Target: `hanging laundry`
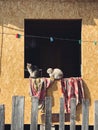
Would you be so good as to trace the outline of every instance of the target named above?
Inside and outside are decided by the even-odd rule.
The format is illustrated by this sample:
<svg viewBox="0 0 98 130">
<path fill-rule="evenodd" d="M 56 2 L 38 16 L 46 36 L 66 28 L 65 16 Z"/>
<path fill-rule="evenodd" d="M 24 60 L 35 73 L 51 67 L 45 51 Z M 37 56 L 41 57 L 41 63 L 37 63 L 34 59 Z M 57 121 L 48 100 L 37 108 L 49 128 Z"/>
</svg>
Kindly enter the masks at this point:
<svg viewBox="0 0 98 130">
<path fill-rule="evenodd" d="M 61 89 L 64 97 L 65 103 L 65 111 L 66 113 L 70 113 L 70 104 L 71 98 L 76 98 L 76 105 L 77 105 L 82 102 L 82 99 L 86 97 L 84 95 L 83 82 L 81 77 L 78 77 L 74 78 L 76 77 L 72 77 L 70 78 L 65 78 L 61 79 Z"/>
<path fill-rule="evenodd" d="M 46 89 L 50 87 L 53 82 L 53 80 L 48 78 L 35 78 L 37 79 L 30 78 L 30 95 L 32 96 L 36 96 L 39 100 L 39 109 L 43 108 L 41 109 L 43 109 L 45 105 L 45 101 L 46 93 L 47 90 Z"/>
</svg>

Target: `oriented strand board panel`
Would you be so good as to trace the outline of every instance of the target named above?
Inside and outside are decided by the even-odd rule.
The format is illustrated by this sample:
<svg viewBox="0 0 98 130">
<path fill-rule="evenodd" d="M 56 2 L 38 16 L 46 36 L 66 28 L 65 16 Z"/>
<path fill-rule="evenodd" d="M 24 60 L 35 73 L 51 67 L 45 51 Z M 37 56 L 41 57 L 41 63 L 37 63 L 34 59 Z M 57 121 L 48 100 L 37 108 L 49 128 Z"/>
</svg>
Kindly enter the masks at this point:
<svg viewBox="0 0 98 130">
<path fill-rule="evenodd" d="M 98 41 L 98 2 L 94 1 L 95 2 L 83 1 L 76 1 L 70 2 L 63 0 L 16 0 L 8 0 L 6 1 L 0 0 L 0 102 L 1 104 L 5 104 L 5 119 L 6 123 L 11 123 L 12 96 L 16 95 L 20 95 L 25 96 L 25 123 L 30 125 L 31 98 L 30 100 L 29 91 L 29 80 L 24 78 L 24 23 L 24 19 L 78 19 L 82 19 L 82 30 L 81 34 L 82 38 L 82 46 L 81 50 L 82 60 L 82 77 L 85 83 L 85 91 L 86 97 L 90 99 L 89 118 L 89 124 L 93 124 L 94 122 L 93 113 L 94 115 L 94 101 L 98 99 L 98 94 L 97 90 L 98 84 L 98 44 L 94 45 L 93 41 Z M 61 94 L 59 86 L 59 82 L 55 84 L 49 90 L 49 95 L 52 95 L 54 104 L 52 109 L 54 113 L 58 112 L 59 110 L 59 97 L 63 94 Z M 78 106 L 77 111 L 77 124 L 81 124 L 82 115 L 81 112 L 81 106 Z M 21 38 L 17 39 L 15 35 L 15 34 L 19 33 L 23 36 Z M 40 115 L 39 114 L 39 124 L 41 121 Z"/>
</svg>

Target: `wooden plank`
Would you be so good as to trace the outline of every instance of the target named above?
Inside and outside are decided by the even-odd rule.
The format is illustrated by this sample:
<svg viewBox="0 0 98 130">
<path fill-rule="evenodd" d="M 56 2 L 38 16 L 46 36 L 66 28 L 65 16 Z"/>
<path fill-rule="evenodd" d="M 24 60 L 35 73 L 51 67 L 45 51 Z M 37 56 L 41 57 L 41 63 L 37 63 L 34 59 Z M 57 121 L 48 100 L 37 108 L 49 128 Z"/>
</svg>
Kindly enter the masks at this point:
<svg viewBox="0 0 98 130">
<path fill-rule="evenodd" d="M 43 125 L 40 125 L 40 130 L 45 130 L 45 125 L 41 124 Z M 55 126 L 51 126 L 51 130 L 55 130 Z"/>
<path fill-rule="evenodd" d="M 98 130 L 98 101 L 97 99 L 94 103 L 94 130 Z"/>
<path fill-rule="evenodd" d="M 88 121 L 89 117 L 89 100 L 87 99 L 85 100 L 84 98 L 82 101 L 82 130 L 88 130 L 88 125 L 89 125 Z"/>
<path fill-rule="evenodd" d="M 38 98 L 36 97 L 32 97 L 32 101 L 31 114 L 31 119 L 30 130 L 37 130 L 38 124 L 37 126 L 38 118 Z"/>
<path fill-rule="evenodd" d="M 52 110 L 51 106 L 52 108 L 51 101 L 51 97 L 46 97 L 45 100 L 45 130 L 51 130 L 51 118 L 52 116 L 51 115 Z"/>
<path fill-rule="evenodd" d="M 5 117 L 5 106 L 4 105 L 0 105 L 0 130 L 4 130 Z"/>
<path fill-rule="evenodd" d="M 71 100 L 70 106 L 71 105 L 70 118 L 70 130 L 75 130 L 75 126 L 76 114 L 76 100 L 77 99 L 73 98 Z"/>
<path fill-rule="evenodd" d="M 64 124 L 65 120 L 64 107 L 64 98 L 62 98 L 64 97 L 60 98 L 60 107 L 59 120 L 59 124 L 60 122 L 59 126 L 59 130 L 64 130 Z"/>
<path fill-rule="evenodd" d="M 40 126 L 40 130 L 45 130 L 45 125 L 41 124 Z"/>
<path fill-rule="evenodd" d="M 12 99 L 12 119 L 11 130 L 23 130 L 24 128 L 24 97 L 22 96 L 13 96 Z"/>
</svg>

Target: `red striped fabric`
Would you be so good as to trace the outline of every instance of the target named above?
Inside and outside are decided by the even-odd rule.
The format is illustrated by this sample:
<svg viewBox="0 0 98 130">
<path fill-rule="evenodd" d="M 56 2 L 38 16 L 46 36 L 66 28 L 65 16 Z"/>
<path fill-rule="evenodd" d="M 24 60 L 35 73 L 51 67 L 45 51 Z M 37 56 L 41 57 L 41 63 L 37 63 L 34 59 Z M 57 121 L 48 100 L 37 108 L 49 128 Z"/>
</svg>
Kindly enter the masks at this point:
<svg viewBox="0 0 98 130">
<path fill-rule="evenodd" d="M 85 98 L 84 94 L 84 90 L 82 78 L 80 77 L 72 77 L 70 78 L 65 78 L 61 79 L 61 88 L 62 92 L 65 102 L 65 111 L 66 113 L 70 113 L 70 104 L 71 98 L 76 98 L 76 105 L 77 105 L 82 102 L 82 99 Z M 39 101 L 39 105 L 44 105 L 44 103 L 46 95 L 47 88 L 51 87 L 51 83 L 52 84 L 54 80 L 52 80 L 48 78 L 44 78 L 34 79 L 30 78 L 30 90 L 31 96 L 35 96 L 38 97 Z"/>
</svg>

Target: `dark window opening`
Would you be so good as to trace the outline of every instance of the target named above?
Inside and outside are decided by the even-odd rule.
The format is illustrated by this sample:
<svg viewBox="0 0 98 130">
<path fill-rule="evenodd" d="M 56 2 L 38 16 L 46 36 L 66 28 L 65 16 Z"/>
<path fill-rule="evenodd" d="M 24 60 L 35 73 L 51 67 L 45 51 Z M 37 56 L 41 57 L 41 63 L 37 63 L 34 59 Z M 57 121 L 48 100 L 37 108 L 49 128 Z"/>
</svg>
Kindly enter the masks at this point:
<svg viewBox="0 0 98 130">
<path fill-rule="evenodd" d="M 58 68 L 62 70 L 64 74 L 64 77 L 76 77 L 81 76 L 81 44 L 79 44 L 79 40 L 81 39 L 81 20 L 35 20 L 25 19 L 24 23 L 25 27 L 25 31 L 24 44 L 25 42 L 24 49 L 25 53 L 24 54 L 24 65 L 26 70 L 26 64 L 28 63 L 32 63 L 30 64 L 38 66 L 39 69 L 42 69 L 42 77 L 48 77 L 48 75 L 46 72 L 47 69 L 51 67 L 52 68 Z M 24 76 L 25 78 L 29 77 L 29 73 L 26 71 L 24 71 Z"/>
</svg>

